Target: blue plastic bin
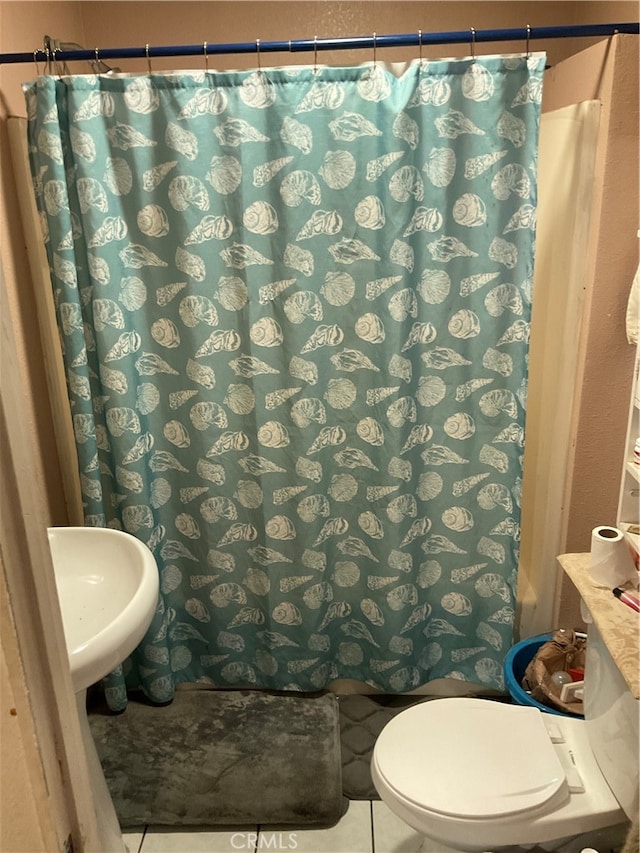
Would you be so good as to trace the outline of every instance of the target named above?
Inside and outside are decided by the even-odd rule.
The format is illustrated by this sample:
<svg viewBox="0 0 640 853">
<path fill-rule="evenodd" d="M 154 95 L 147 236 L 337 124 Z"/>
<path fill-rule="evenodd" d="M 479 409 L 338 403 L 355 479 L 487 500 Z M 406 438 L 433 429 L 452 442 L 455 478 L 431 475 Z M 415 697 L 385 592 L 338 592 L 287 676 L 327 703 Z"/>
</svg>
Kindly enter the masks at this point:
<svg viewBox="0 0 640 853">
<path fill-rule="evenodd" d="M 504 664 L 505 684 L 515 704 L 537 707 L 542 712 L 561 716 L 579 718 L 580 715 L 566 713 L 543 704 L 532 698 L 520 685 L 528 665 L 540 647 L 552 638 L 553 634 L 545 634 L 536 636 L 522 641 L 514 645 L 507 653 Z"/>
</svg>

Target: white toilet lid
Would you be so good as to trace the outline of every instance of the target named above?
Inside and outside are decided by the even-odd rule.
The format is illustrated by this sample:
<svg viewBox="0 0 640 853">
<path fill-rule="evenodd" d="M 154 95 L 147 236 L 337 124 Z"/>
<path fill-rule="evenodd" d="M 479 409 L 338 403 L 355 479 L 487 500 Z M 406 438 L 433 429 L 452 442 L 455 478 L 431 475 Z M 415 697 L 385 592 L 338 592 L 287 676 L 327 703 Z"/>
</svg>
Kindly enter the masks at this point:
<svg viewBox="0 0 640 853">
<path fill-rule="evenodd" d="M 564 771 L 544 725 L 541 712 L 535 708 L 516 706 L 485 700 L 465 698 L 435 699 L 413 706 L 392 719 L 383 730 L 376 743 L 375 758 L 378 770 L 389 786 L 402 797 L 425 809 L 452 817 L 488 818 L 512 815 L 542 806 L 555 796 L 569 796 Z"/>
</svg>

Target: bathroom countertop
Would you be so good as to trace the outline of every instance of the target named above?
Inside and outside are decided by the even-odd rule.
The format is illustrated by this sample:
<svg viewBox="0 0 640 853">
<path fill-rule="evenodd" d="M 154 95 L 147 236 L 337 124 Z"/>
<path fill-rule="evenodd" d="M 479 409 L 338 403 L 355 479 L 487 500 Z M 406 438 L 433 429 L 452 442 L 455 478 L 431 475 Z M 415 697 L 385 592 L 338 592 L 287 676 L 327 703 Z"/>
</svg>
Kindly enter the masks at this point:
<svg viewBox="0 0 640 853">
<path fill-rule="evenodd" d="M 626 681 L 634 698 L 640 699 L 640 614 L 618 600 L 609 589 L 595 585 L 589 574 L 590 553 L 585 553 L 559 555 L 558 561 L 563 569 L 573 582 L 587 607 L 611 655 Z"/>
</svg>

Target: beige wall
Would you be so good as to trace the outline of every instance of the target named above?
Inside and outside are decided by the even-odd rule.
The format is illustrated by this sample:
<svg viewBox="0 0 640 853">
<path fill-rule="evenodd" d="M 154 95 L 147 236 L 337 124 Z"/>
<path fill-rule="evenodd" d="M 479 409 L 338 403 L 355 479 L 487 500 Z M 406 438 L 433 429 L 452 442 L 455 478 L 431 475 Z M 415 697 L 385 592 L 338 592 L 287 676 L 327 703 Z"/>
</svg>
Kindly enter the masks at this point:
<svg viewBox="0 0 640 853">
<path fill-rule="evenodd" d="M 78 42 L 88 48 L 178 44 L 223 43 L 299 39 L 378 34 L 458 31 L 469 29 L 514 28 L 639 20 L 639 4 L 630 0 L 602 2 L 559 2 L 536 0 L 529 2 L 441 0 L 420 3 L 415 0 L 315 0 L 276 0 L 231 0 L 195 2 L 171 0 L 155 3 L 146 0 L 126 3 L 101 0 L 87 2 L 23 2 L 0 0 L 0 50 L 31 52 L 41 45 L 44 33 L 61 40 Z M 35 74 L 32 64 L 0 67 L 0 87 L 10 114 L 24 115 L 24 107 L 19 84 Z M 546 50 L 551 65 L 597 41 L 593 39 L 558 39 L 531 42 L 532 49 Z M 361 63 L 370 59 L 369 51 L 321 51 L 318 61 L 332 65 Z M 312 62 L 312 53 L 276 53 L 263 55 L 263 64 L 303 64 Z M 255 66 L 255 54 L 211 58 L 210 67 L 239 68 Z M 200 67 L 203 60 L 196 58 L 154 60 L 153 69 Z M 461 55 L 469 51 L 464 45 L 433 45 L 424 54 L 433 57 Z M 478 54 L 523 50 L 523 43 L 477 44 Z M 416 57 L 416 49 L 392 48 L 380 54 L 389 61 L 405 61 Z M 146 71 L 146 60 L 118 60 L 123 71 Z"/>
<path fill-rule="evenodd" d="M 179 2 L 0 2 L 0 52 L 35 50 L 44 35 L 94 46 L 228 42 L 358 35 L 452 30 L 638 20 L 637 2 L 373 2 Z M 611 167 L 602 193 L 606 224 L 594 237 L 594 279 L 596 283 L 589 313 L 585 370 L 581 380 L 580 415 L 576 435 L 576 459 L 568 492 L 570 525 L 567 534 L 567 550 L 588 549 L 587 531 L 596 523 L 614 519 L 628 395 L 628 372 L 625 350 L 616 337 L 623 307 L 622 282 L 632 275 L 634 259 L 619 247 L 637 227 L 637 202 L 619 204 L 629 186 L 637 186 L 637 174 L 630 173 L 631 163 L 637 164 L 637 140 L 629 133 L 631 121 L 613 129 L 606 163 Z M 64 524 L 67 518 L 48 402 L 42 353 L 35 318 L 35 308 L 8 146 L 6 119 L 9 114 L 25 115 L 20 82 L 34 77 L 35 68 L 31 65 L 0 66 L 0 257 L 8 293 L 2 310 L 9 312 L 16 340 L 16 358 L 23 376 L 24 431 L 33 439 L 32 466 L 40 483 L 38 516 L 47 524 Z M 603 94 L 618 100 L 623 96 L 599 77 L 600 70 L 588 62 L 560 87 L 569 103 Z M 547 49 L 551 65 L 592 43 L 588 40 L 556 40 L 546 43 L 532 42 L 532 49 Z M 332 65 L 358 63 L 372 58 L 364 51 L 321 53 L 318 61 Z M 247 67 L 255 64 L 255 55 L 215 58 L 209 67 Z M 311 63 L 312 54 L 271 54 L 262 64 Z M 19 743 L 2 736 L 2 765 L 19 760 Z M 24 797 L 21 814 L 11 814 L 11 819 L 32 820 L 31 799 L 38 800 L 38 791 Z M 460 55 L 466 52 L 460 45 L 425 49 L 427 56 Z M 523 49 L 523 44 L 477 45 L 478 54 Z M 417 51 L 393 49 L 382 53 L 385 60 L 398 61 L 413 58 Z M 118 62 L 123 71 L 146 70 L 146 62 Z M 154 61 L 155 70 L 178 67 L 174 60 Z M 632 117 L 638 95 L 631 92 L 626 105 Z M 10 678 L 11 690 L 24 693 L 25 684 Z M 201 59 L 184 60 L 179 67 L 200 67 Z M 613 300 L 609 286 L 613 275 L 618 285 Z M 4 694 L 2 711 L 13 696 Z M 33 832 L 33 849 L 37 849 L 37 832 Z M 3 853 L 20 848 L 2 846 Z"/>
<path fill-rule="evenodd" d="M 293 2 L 221 2 L 163 2 L 164 14 L 149 16 L 149 2 L 127 2 L 125 43 L 129 46 L 176 44 L 224 43 L 296 39 L 378 34 L 456 31 L 470 29 L 508 28 L 576 23 L 638 20 L 638 4 L 633 2 L 461 2 L 417 2 L 360 0 L 356 2 L 307 2 L 300 0 Z M 122 13 L 113 14 L 114 2 L 84 3 L 83 14 L 88 45 L 114 45 L 123 43 Z M 591 43 L 583 40 L 578 47 L 575 40 L 553 40 L 545 43 L 531 42 L 535 49 L 547 49 L 551 64 Z M 371 59 L 370 50 L 321 52 L 317 61 L 331 65 L 357 64 Z M 313 61 L 313 53 L 275 53 L 263 56 L 263 64 L 307 64 Z M 255 54 L 220 57 L 210 61 L 210 68 L 242 68 L 255 66 Z M 424 54 L 433 57 L 460 55 L 470 52 L 465 45 L 437 45 Z M 522 51 L 523 43 L 478 44 L 477 53 Z M 416 57 L 417 50 L 392 48 L 380 54 L 388 61 L 406 61 Z M 123 70 L 146 70 L 146 60 L 121 62 Z M 202 60 L 195 58 L 179 59 L 179 67 L 201 67 Z M 176 60 L 159 60 L 152 65 L 156 69 L 176 68 Z M 171 13 L 178 5 L 179 15 Z"/>
<path fill-rule="evenodd" d="M 634 349 L 626 343 L 625 322 L 626 303 L 638 259 L 638 39 L 633 36 L 620 36 L 590 47 L 558 64 L 546 74 L 543 101 L 547 133 L 541 146 L 540 209 L 530 357 L 530 402 L 527 419 L 519 599 L 521 604 L 523 636 L 559 626 L 576 627 L 581 624 L 578 596 L 572 584 L 559 573 L 556 558 L 559 553 L 589 551 L 591 529 L 600 524 L 614 524 L 624 453 L 626 422 Z M 552 162 L 542 159 L 549 151 L 550 120 L 558 127 L 567 120 L 567 109 L 576 103 L 597 105 L 594 130 L 580 129 L 580 156 L 555 155 Z M 585 168 L 588 179 L 582 191 L 580 182 L 571 185 L 570 209 L 564 209 L 564 185 L 578 177 Z M 553 138 L 557 153 L 562 150 L 562 136 Z M 573 134 L 581 121 L 573 118 Z"/>
<path fill-rule="evenodd" d="M 4 853 L 29 853 L 62 851 L 70 835 L 77 853 L 96 849 L 97 828 L 83 746 L 46 531 L 44 491 L 39 467 L 34 464 L 34 433 L 24 429 L 24 374 L 18 362 L 15 336 L 8 310 L 0 313 L 0 362 L 2 366 L 2 386 L 0 394 L 0 652 L 3 665 L 0 675 L 0 749 L 3 774 L 0 778 L 0 850 Z M 6 307 L 6 290 L 0 266 L 0 303 Z M 34 809 L 38 820 L 32 821 Z"/>
<path fill-rule="evenodd" d="M 32 729 L 30 737 L 23 734 L 24 727 L 30 724 L 26 690 L 3 577 L 0 580 L 2 584 L 0 615 L 3 624 L 2 645 L 0 652 L 0 742 L 2 746 L 2 756 L 0 764 L 0 790 L 2 794 L 2 808 L 0 814 L 0 850 L 15 853 L 46 853 L 47 847 L 43 835 L 43 830 L 50 839 L 54 837 L 49 827 L 40 826 L 39 811 L 45 824 L 48 812 L 42 809 L 42 803 L 45 799 L 45 784 L 37 756 L 35 734 Z"/>
<path fill-rule="evenodd" d="M 9 115 L 26 113 L 20 83 L 34 76 L 35 68 L 31 65 L 0 65 L 0 261 L 5 277 L 7 305 L 2 307 L 10 312 L 16 340 L 18 362 L 25 372 L 24 400 L 25 430 L 36 435 L 34 465 L 41 473 L 45 488 L 41 497 L 48 524 L 64 524 L 67 518 L 50 412 L 47 398 L 43 358 L 35 312 L 35 302 L 30 277 L 10 154 L 6 119 Z M 0 2 L 0 52 L 19 50 L 33 50 L 42 43 L 42 35 L 63 32 L 66 40 L 83 42 L 84 38 L 80 3 Z"/>
<path fill-rule="evenodd" d="M 589 550 L 591 528 L 599 524 L 615 524 L 615 519 L 626 428 L 626 413 L 633 367 L 634 349 L 626 342 L 625 327 L 626 304 L 632 280 L 638 264 L 637 232 L 639 227 L 638 174 L 638 39 L 622 37 L 613 56 L 604 44 L 574 57 L 549 73 L 546 106 L 551 110 L 575 100 L 599 99 L 603 105 L 601 116 L 601 145 L 594 178 L 600 185 L 597 201 L 601 216 L 593 223 L 589 276 L 582 346 L 584 356 L 576 418 L 575 464 L 568 494 L 569 518 L 566 541 L 568 550 Z M 621 414 L 620 399 L 626 404 Z"/>
<path fill-rule="evenodd" d="M 11 517 L 17 501 L 14 493 L 2 507 L 0 522 L 2 557 L 0 584 L 0 626 L 1 632 L 0 711 L 2 723 L 0 731 L 0 849 L 5 853 L 50 853 L 62 849 L 64 840 L 72 832 L 79 850 L 82 838 L 66 808 L 62 775 L 65 758 L 60 761 L 51 731 L 55 712 L 46 701 L 37 708 L 31 707 L 45 673 L 39 670 L 39 661 L 46 659 L 45 649 L 37 645 L 33 626 L 22 616 L 12 593 L 21 594 L 7 579 L 28 571 L 29 561 L 19 549 L 20 520 Z M 19 404 L 23 430 L 30 443 L 29 463 L 8 458 L 8 441 L 3 429 L 0 433 L 0 467 L 3 484 L 14 467 L 16 476 L 39 482 L 32 511 L 43 526 L 66 523 L 66 512 L 47 396 L 43 360 L 35 314 L 35 305 L 10 158 L 6 118 L 14 112 L 24 112 L 20 83 L 34 74 L 33 66 L 0 66 L 0 284 L 5 281 L 0 290 L 0 318 L 14 331 L 10 345 L 16 362 L 8 366 L 4 351 L 0 369 L 3 403 L 14 411 Z M 13 51 L 17 44 L 41 45 L 43 33 L 64 29 L 65 37 L 80 41 L 84 38 L 79 3 L 1 3 L 0 8 L 0 52 Z M 21 380 L 13 385 L 21 399 L 6 396 L 8 371 L 13 372 L 18 364 Z M 34 514 L 23 520 L 26 526 L 33 522 Z M 47 790 L 48 780 L 56 790 Z M 28 654 L 24 644 L 30 641 Z M 14 627 L 13 618 L 21 623 Z"/>
<path fill-rule="evenodd" d="M 563 552 L 589 551 L 592 528 L 601 524 L 615 525 L 635 349 L 627 343 L 625 332 L 626 303 L 638 260 L 639 197 L 638 146 L 639 111 L 638 64 L 638 38 L 619 37 L 614 50 L 605 42 L 576 55 L 549 72 L 545 98 L 545 109 L 556 109 L 568 103 L 595 98 L 602 102 L 600 137 L 594 178 L 596 215 L 592 224 L 587 276 L 585 280 L 585 306 L 580 344 L 581 356 L 574 408 L 574 431 L 573 458 L 566 486 L 566 514 Z M 569 626 L 579 623 L 578 599 L 570 582 L 565 578 L 561 598 L 560 620 Z"/>
<path fill-rule="evenodd" d="M 590 22 L 638 20 L 638 2 L 483 2 L 480 15 L 478 2 L 340 2 L 336 0 L 325 2 L 170 2 L 11 2 L 0 0 L 0 51 L 32 51 L 42 44 L 43 35 L 91 46 L 198 43 L 202 38 L 211 43 L 336 36 L 425 31 L 435 32 L 476 28 L 542 26 Z M 45 487 L 43 498 L 51 524 L 65 524 L 67 516 L 47 396 L 42 351 L 35 322 L 35 301 L 28 283 L 30 279 L 8 147 L 5 117 L 26 114 L 20 83 L 34 76 L 35 68 L 29 65 L 0 66 L 0 244 L 8 294 L 8 305 L 17 334 L 18 358 L 31 382 L 25 388 L 26 428 L 38 435 L 36 465 L 42 468 Z M 551 65 L 591 40 L 558 40 L 531 43 L 537 49 L 547 49 Z M 319 61 L 334 64 L 360 63 L 370 58 L 367 51 L 331 52 L 320 53 Z M 255 64 L 255 55 L 217 57 L 209 62 L 211 67 L 248 67 Z M 263 58 L 264 64 L 311 63 L 313 54 L 293 54 L 270 54 Z M 523 49 L 523 44 L 478 44 L 477 53 Z M 463 54 L 467 50 L 460 45 L 430 47 L 428 56 Z M 415 57 L 415 50 L 391 49 L 384 52 L 384 59 L 401 61 Z M 123 71 L 146 70 L 146 60 L 118 61 Z M 181 67 L 198 67 L 203 61 L 195 57 L 178 60 Z M 155 60 L 154 69 L 176 68 L 176 60 Z"/>
</svg>

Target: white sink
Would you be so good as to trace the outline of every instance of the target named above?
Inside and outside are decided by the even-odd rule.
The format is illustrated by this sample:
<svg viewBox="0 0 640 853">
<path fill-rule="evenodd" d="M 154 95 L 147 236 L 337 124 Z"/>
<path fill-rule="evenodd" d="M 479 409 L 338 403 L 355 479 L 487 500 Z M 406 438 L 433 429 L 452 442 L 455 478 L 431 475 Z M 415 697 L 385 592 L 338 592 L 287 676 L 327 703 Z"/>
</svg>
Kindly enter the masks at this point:
<svg viewBox="0 0 640 853">
<path fill-rule="evenodd" d="M 138 645 L 149 627 L 158 601 L 159 581 L 157 564 L 149 549 L 132 535 L 111 529 L 84 527 L 55 527 L 47 531 L 58 593 L 80 728 L 91 786 L 100 853 L 127 853 L 116 812 L 92 737 L 86 711 L 86 693 L 89 686 L 104 677 L 123 661 Z"/>
<path fill-rule="evenodd" d="M 157 564 L 149 549 L 132 535 L 108 528 L 78 527 L 47 528 L 74 689 L 77 693 L 104 677 L 125 660 L 141 641 L 150 624 L 157 604 L 159 583 Z"/>
</svg>

